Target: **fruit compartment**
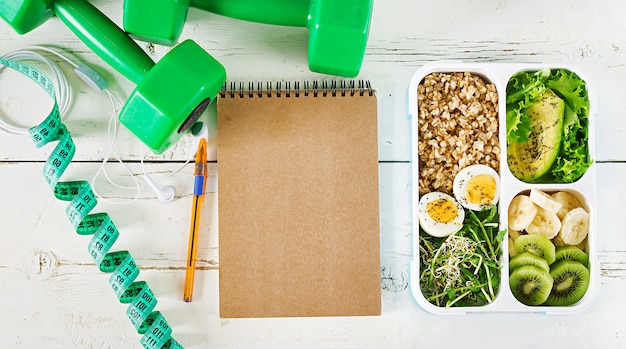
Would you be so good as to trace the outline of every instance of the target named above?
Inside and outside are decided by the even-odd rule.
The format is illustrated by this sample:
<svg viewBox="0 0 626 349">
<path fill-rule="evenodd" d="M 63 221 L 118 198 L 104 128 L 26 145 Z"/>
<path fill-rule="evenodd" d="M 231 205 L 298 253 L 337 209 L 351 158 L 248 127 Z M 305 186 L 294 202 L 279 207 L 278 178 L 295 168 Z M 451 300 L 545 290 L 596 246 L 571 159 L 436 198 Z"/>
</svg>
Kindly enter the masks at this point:
<svg viewBox="0 0 626 349">
<path fill-rule="evenodd" d="M 565 309 L 572 311 L 579 310 L 589 305 L 595 297 L 599 266 L 597 255 L 594 206 L 595 198 L 584 185 L 570 184 L 557 187 L 553 185 L 534 185 L 525 190 L 508 192 L 501 200 L 506 205 L 507 239 L 506 271 L 511 295 L 531 311 L 557 312 Z"/>
<path fill-rule="evenodd" d="M 408 95 L 409 114 L 412 119 L 412 174 L 413 196 L 413 258 L 410 265 L 410 286 L 413 297 L 422 308 L 434 314 L 463 314 L 469 312 L 493 312 L 508 311 L 554 313 L 575 313 L 590 305 L 595 297 L 599 274 L 596 249 L 595 214 L 595 167 L 592 163 L 579 178 L 571 183 L 526 183 L 514 176 L 507 163 L 506 90 L 509 78 L 521 71 L 539 71 L 546 68 L 563 68 L 575 73 L 585 81 L 590 104 L 588 112 L 588 148 L 590 157 L 594 156 L 594 141 L 593 118 L 595 114 L 595 104 L 591 82 L 574 67 L 561 64 L 487 64 L 452 62 L 433 62 L 424 66 L 415 73 L 411 81 Z M 427 269 L 420 267 L 420 260 L 428 255 L 420 240 L 419 209 L 420 187 L 418 139 L 421 133 L 429 131 L 418 129 L 418 111 L 417 88 L 424 78 L 431 73 L 469 72 L 494 85 L 497 93 L 499 126 L 498 133 L 500 148 L 500 165 L 498 169 L 500 181 L 500 195 L 498 206 L 499 229 L 507 229 L 501 249 L 501 267 L 499 271 L 500 285 L 488 285 L 494 289 L 492 301 L 485 304 L 470 304 L 446 307 L 445 304 L 436 305 L 428 301 L 422 289 L 420 278 Z M 508 244 L 511 235 L 508 231 L 508 211 L 511 201 L 517 194 L 529 194 L 531 190 L 552 193 L 561 191 L 575 195 L 589 215 L 589 233 L 586 239 L 585 246 L 588 257 L 589 285 L 585 295 L 577 302 L 570 305 L 527 305 L 517 299 L 510 288 L 511 274 L 509 267 L 509 255 L 514 247 Z M 457 292 L 449 298 L 460 296 Z"/>
</svg>

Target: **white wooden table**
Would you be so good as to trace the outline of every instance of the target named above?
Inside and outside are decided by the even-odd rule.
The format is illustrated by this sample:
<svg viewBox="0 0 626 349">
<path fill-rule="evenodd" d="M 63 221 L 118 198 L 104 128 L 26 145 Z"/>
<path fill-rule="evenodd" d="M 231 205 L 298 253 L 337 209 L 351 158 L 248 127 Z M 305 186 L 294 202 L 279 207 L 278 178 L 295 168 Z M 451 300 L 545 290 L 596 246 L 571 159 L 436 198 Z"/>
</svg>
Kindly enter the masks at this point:
<svg viewBox="0 0 626 349">
<path fill-rule="evenodd" d="M 200 246 L 194 301 L 188 304 L 181 301 L 188 237 L 192 165 L 169 177 L 195 150 L 187 138 L 161 156 L 147 156 L 146 170 L 163 185 L 175 185 L 178 195 L 173 203 L 161 204 L 144 184 L 140 199 L 129 205 L 99 204 L 98 210 L 111 214 L 122 233 L 113 249 L 129 249 L 160 302 L 156 308 L 163 312 L 174 330 L 173 336 L 187 348 L 396 348 L 517 347 L 626 348 L 626 234 L 622 220 L 626 193 L 626 125 L 623 103 L 626 92 L 626 5 L 621 1 L 508 1 L 504 0 L 456 1 L 376 0 L 368 47 L 359 79 L 369 79 L 379 95 L 379 128 L 382 316 L 377 317 L 281 319 L 221 319 L 218 314 L 218 271 L 216 161 L 212 162 Z M 581 314 L 556 316 L 511 313 L 446 316 L 430 315 L 415 304 L 408 288 L 408 264 L 411 259 L 410 172 L 410 122 L 407 118 L 407 90 L 412 74 L 426 62 L 452 59 L 476 62 L 565 62 L 578 64 L 593 80 L 597 89 L 596 148 L 599 250 L 601 282 L 597 301 Z M 119 303 L 107 284 L 109 275 L 98 271 L 87 252 L 87 238 L 75 234 L 64 213 L 66 203 L 54 199 L 40 172 L 51 148 L 35 149 L 29 138 L 1 135 L 0 140 L 0 311 L 0 345 L 4 348 L 140 348 L 139 337 L 125 315 L 126 305 Z M 306 64 L 307 30 L 247 23 L 191 9 L 182 37 L 194 39 L 225 66 L 230 81 L 284 81 L 329 80 L 335 77 L 311 73 Z M 74 95 L 72 108 L 65 121 L 79 149 L 67 175 L 77 179 L 91 179 L 107 152 L 106 127 L 111 113 L 107 97 L 70 77 Z M 75 59 L 90 64 L 109 80 L 112 90 L 124 99 L 134 86 L 93 54 L 55 18 L 31 33 L 19 37 L 5 22 L 0 23 L 0 54 L 32 43 L 58 47 Z M 5 71 L 0 74 L 0 110 L 34 125 L 49 107 L 48 100 L 33 87 Z M 90 1 L 120 25 L 122 12 L 122 0 L 96 0 Z M 140 174 L 138 141 L 123 144 L 120 153 L 135 172 Z M 169 49 L 140 43 L 156 61 Z M 132 198 L 134 191 L 111 191 L 113 198 Z M 215 142 L 211 142 L 211 160 L 215 160 Z M 103 192 L 108 193 L 106 183 L 99 182 Z M 69 65 L 59 62 L 70 73 Z"/>
</svg>

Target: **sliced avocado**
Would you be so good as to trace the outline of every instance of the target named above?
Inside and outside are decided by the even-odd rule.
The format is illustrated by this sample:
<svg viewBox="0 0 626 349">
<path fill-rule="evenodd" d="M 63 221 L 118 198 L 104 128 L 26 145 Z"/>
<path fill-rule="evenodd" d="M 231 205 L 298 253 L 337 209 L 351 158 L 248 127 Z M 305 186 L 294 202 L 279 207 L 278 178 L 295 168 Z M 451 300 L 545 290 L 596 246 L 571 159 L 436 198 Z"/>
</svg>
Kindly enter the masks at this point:
<svg viewBox="0 0 626 349">
<path fill-rule="evenodd" d="M 538 179 L 550 171 L 558 155 L 562 137 L 563 121 L 563 117 L 566 103 L 549 88 L 539 99 L 526 110 L 531 121 L 531 125 L 532 131 L 527 142 L 507 144 L 507 159 L 509 168 L 515 177 L 525 182 L 532 182 Z"/>
</svg>

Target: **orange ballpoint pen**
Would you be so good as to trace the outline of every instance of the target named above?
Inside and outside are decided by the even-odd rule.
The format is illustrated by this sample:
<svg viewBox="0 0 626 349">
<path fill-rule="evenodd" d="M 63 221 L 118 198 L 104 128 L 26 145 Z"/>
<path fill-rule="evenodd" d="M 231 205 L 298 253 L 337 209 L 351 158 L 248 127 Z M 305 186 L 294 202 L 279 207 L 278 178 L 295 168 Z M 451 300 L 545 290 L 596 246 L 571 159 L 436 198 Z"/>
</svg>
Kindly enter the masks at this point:
<svg viewBox="0 0 626 349">
<path fill-rule="evenodd" d="M 200 225 L 201 209 L 204 198 L 208 171 L 206 139 L 201 137 L 195 159 L 194 182 L 194 188 L 192 206 L 189 243 L 186 270 L 186 274 L 184 286 L 184 302 L 191 302 L 193 293 L 195 271 L 198 239 Z"/>
</svg>

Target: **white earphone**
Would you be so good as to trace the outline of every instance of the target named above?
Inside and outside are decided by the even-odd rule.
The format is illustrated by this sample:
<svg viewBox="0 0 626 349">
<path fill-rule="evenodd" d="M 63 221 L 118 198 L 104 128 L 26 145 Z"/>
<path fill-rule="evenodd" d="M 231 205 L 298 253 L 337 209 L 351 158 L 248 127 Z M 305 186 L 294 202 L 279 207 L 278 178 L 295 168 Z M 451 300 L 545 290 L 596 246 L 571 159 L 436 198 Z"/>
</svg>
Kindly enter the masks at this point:
<svg viewBox="0 0 626 349">
<path fill-rule="evenodd" d="M 145 174 L 143 177 L 147 184 L 154 190 L 157 195 L 158 200 L 164 203 L 168 203 L 172 201 L 175 197 L 175 187 L 169 186 L 159 187 L 149 175 Z"/>
<path fill-rule="evenodd" d="M 172 186 L 166 186 L 160 187 L 146 172 L 143 177 L 146 182 L 154 191 L 157 195 L 157 199 L 164 203 L 168 203 L 172 201 L 175 197 L 175 188 Z M 194 143 L 195 148 L 197 148 L 197 145 L 201 138 L 204 138 L 208 140 L 208 128 L 205 123 L 200 122 L 191 127 L 191 133 L 196 140 L 198 141 Z M 188 160 L 186 163 L 190 162 Z"/>
</svg>

